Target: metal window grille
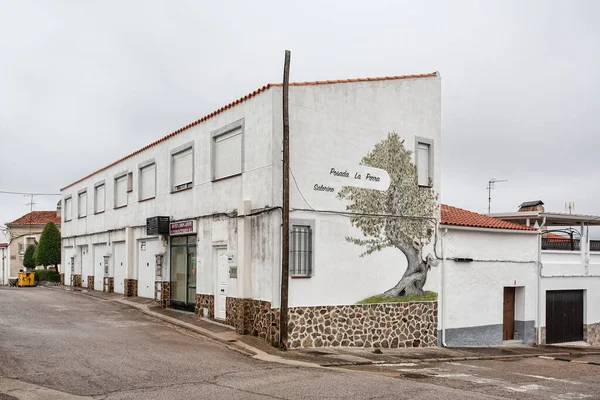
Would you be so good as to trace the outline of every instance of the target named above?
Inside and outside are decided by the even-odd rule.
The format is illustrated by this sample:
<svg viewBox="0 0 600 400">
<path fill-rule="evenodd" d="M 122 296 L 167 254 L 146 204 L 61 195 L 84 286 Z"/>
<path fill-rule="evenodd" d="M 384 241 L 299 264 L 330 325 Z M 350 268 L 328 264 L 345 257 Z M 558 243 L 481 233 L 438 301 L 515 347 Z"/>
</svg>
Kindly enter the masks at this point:
<svg viewBox="0 0 600 400">
<path fill-rule="evenodd" d="M 313 271 L 312 259 L 312 230 L 310 226 L 304 225 L 293 225 L 292 227 L 290 245 L 290 256 L 291 276 L 311 276 Z"/>
</svg>

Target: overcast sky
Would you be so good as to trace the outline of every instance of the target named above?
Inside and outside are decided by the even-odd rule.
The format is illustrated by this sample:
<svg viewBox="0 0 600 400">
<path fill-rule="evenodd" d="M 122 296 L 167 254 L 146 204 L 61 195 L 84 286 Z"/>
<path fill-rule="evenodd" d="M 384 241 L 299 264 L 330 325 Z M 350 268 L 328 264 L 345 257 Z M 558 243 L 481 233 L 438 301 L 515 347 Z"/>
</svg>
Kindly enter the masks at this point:
<svg viewBox="0 0 600 400">
<path fill-rule="evenodd" d="M 577 213 L 600 214 L 600 134 L 600 30 L 598 1 L 311 1 L 212 1 L 48 1 L 0 0 L 0 190 L 53 193 L 71 182 L 269 82 L 281 81 L 284 49 L 292 50 L 291 80 L 309 80 L 441 72 L 442 82 L 442 202 L 482 213 L 487 210 L 487 182 L 490 178 L 509 179 L 494 190 L 492 211 L 515 211 L 523 200 L 543 199 L 548 211 L 563 212 L 565 201 L 574 201 Z M 29 212 L 24 196 L 0 195 L 0 225 Z M 59 197 L 38 197 L 35 210 L 54 209 Z"/>
</svg>

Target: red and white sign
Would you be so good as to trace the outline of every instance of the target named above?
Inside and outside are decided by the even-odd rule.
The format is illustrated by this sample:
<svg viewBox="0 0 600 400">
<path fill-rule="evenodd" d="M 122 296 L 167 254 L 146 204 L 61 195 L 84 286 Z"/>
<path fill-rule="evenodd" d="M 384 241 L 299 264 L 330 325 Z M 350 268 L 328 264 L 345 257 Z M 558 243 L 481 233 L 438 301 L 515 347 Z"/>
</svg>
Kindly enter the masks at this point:
<svg viewBox="0 0 600 400">
<path fill-rule="evenodd" d="M 179 235 L 192 234 L 196 233 L 196 225 L 194 220 L 187 221 L 175 222 L 170 223 L 170 235 Z"/>
</svg>

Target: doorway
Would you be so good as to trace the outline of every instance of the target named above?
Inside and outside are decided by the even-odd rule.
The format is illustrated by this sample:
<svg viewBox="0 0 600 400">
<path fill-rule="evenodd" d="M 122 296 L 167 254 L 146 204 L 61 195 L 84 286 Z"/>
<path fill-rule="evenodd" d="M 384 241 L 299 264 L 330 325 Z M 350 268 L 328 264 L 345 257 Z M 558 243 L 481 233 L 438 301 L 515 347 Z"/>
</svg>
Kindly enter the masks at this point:
<svg viewBox="0 0 600 400">
<path fill-rule="evenodd" d="M 213 259 L 215 263 L 216 279 L 216 290 L 217 294 L 215 297 L 214 312 L 216 319 L 226 320 L 226 304 L 228 281 L 228 262 L 227 247 L 216 247 L 214 250 L 214 254 Z"/>
<path fill-rule="evenodd" d="M 515 316 L 515 287 L 504 287 L 503 306 L 503 340 L 514 340 Z"/>
<path fill-rule="evenodd" d="M 188 311 L 195 311 L 196 279 L 196 235 L 171 237 L 171 245 L 170 292 L 170 299 L 171 307 Z"/>
</svg>

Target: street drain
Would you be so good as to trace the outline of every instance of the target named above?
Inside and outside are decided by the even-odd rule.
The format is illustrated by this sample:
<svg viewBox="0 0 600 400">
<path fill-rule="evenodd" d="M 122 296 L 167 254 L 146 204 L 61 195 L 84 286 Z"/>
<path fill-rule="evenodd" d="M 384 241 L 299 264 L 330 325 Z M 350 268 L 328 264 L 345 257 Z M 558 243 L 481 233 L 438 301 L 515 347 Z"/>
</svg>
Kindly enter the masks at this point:
<svg viewBox="0 0 600 400">
<path fill-rule="evenodd" d="M 330 353 L 315 350 L 311 350 L 309 351 L 305 351 L 306 354 L 315 355 L 319 356 L 322 355 L 329 355 Z"/>
<path fill-rule="evenodd" d="M 227 340 L 227 342 L 234 343 L 238 341 L 234 339 L 229 339 L 231 340 Z"/>
<path fill-rule="evenodd" d="M 404 373 L 400 375 L 402 377 L 412 379 L 426 379 L 430 377 L 428 375 L 413 373 Z"/>
</svg>

